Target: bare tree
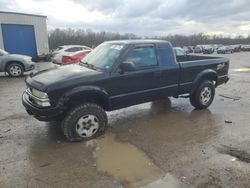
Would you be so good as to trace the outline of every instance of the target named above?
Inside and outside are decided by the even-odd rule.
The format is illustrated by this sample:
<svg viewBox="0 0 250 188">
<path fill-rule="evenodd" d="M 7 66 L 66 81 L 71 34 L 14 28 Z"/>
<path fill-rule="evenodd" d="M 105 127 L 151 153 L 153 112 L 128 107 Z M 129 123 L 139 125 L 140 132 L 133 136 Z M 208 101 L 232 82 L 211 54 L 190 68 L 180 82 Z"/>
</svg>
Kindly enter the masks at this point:
<svg viewBox="0 0 250 188">
<path fill-rule="evenodd" d="M 68 45 L 72 44 L 79 45 L 85 45 L 90 47 L 94 47 L 100 44 L 105 41 L 115 40 L 136 39 L 142 38 L 131 33 L 126 34 L 122 34 L 110 32 L 103 31 L 97 32 L 93 31 L 90 29 L 85 30 L 83 29 L 73 30 L 75 29 L 55 29 L 50 31 L 49 32 L 49 41 L 50 49 L 54 49 L 61 45 Z M 175 46 L 193 46 L 201 44 L 222 44 L 226 45 L 239 44 L 250 44 L 250 34 L 247 38 L 240 35 L 234 38 L 229 37 L 220 35 L 207 35 L 203 33 L 190 35 L 189 36 L 176 34 L 177 35 L 159 36 L 151 37 L 146 39 L 160 39 L 169 41 Z"/>
</svg>

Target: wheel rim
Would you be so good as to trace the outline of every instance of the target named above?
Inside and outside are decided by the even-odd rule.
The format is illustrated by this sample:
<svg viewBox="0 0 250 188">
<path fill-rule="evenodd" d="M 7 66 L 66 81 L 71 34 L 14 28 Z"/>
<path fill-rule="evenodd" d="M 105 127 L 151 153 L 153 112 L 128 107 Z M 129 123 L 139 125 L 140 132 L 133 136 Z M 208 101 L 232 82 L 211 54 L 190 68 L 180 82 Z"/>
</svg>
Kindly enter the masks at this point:
<svg viewBox="0 0 250 188">
<path fill-rule="evenodd" d="M 98 130 L 99 126 L 99 122 L 97 117 L 89 114 L 90 115 L 85 115 L 80 118 L 77 123 L 76 127 L 76 131 L 79 135 L 80 137 L 87 138 L 92 137 Z"/>
<path fill-rule="evenodd" d="M 15 66 L 11 66 L 9 70 L 9 72 L 10 72 L 12 76 L 20 76 L 22 72 L 21 68 L 19 67 L 21 66 L 13 65 Z"/>
<path fill-rule="evenodd" d="M 210 102 L 212 94 L 212 91 L 210 87 L 206 87 L 202 89 L 200 97 L 201 103 L 204 105 L 206 105 Z"/>
</svg>

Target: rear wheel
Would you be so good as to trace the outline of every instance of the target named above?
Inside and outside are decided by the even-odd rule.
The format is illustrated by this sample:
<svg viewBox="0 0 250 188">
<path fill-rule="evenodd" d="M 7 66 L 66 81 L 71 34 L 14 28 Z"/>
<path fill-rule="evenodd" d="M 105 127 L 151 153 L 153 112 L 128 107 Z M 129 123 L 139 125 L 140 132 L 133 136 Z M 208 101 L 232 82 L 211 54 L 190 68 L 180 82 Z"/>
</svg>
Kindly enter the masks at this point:
<svg viewBox="0 0 250 188">
<path fill-rule="evenodd" d="M 23 75 L 24 71 L 24 70 L 23 66 L 17 63 L 12 63 L 10 64 L 9 64 L 7 68 L 7 73 L 8 71 L 9 76 L 14 77 L 18 77 Z"/>
<path fill-rule="evenodd" d="M 107 116 L 104 110 L 99 106 L 95 104 L 91 103 L 85 103 L 72 108 L 68 113 L 63 120 L 61 125 L 62 131 L 66 139 L 71 142 L 78 141 L 89 140 L 94 138 L 103 134 L 106 129 L 107 125 Z"/>
<path fill-rule="evenodd" d="M 215 93 L 215 88 L 213 82 L 209 81 L 205 81 L 200 84 L 200 85 L 190 97 L 190 101 L 193 106 L 197 109 L 204 109 L 210 106 L 213 101 Z"/>
</svg>

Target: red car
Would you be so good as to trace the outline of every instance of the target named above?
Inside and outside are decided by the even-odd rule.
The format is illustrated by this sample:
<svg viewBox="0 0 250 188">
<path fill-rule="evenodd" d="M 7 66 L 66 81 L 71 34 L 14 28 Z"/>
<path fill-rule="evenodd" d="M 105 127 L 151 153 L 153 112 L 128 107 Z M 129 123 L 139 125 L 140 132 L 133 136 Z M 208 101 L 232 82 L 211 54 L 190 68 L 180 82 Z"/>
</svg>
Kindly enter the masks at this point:
<svg viewBox="0 0 250 188">
<path fill-rule="evenodd" d="M 80 63 L 78 62 L 86 56 L 86 55 L 92 51 L 92 49 L 86 46 L 78 45 L 64 45 L 66 46 L 61 46 L 52 53 L 52 62 L 56 64 L 63 64 L 61 65 L 69 64 Z"/>
<path fill-rule="evenodd" d="M 63 55 L 62 58 L 62 64 L 75 64 L 80 62 L 80 60 L 81 60 L 89 53 L 91 52 L 89 51 L 86 51 L 82 52 L 78 52 L 74 54 L 67 55 Z"/>
</svg>

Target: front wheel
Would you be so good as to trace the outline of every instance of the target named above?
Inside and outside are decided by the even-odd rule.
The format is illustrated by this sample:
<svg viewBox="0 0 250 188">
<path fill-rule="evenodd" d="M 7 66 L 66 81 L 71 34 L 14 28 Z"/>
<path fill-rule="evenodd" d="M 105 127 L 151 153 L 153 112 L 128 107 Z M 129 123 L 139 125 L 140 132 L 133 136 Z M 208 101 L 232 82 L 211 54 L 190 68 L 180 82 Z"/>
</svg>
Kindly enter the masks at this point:
<svg viewBox="0 0 250 188">
<path fill-rule="evenodd" d="M 12 63 L 10 64 L 9 64 L 7 68 L 7 73 L 8 71 L 9 76 L 14 77 L 18 77 L 23 75 L 24 71 L 23 67 L 21 67 L 23 66 L 17 63 Z"/>
<path fill-rule="evenodd" d="M 197 109 L 205 109 L 210 106 L 213 101 L 215 94 L 215 88 L 213 82 L 209 81 L 205 81 L 200 84 L 200 85 L 190 97 L 190 101 L 193 106 Z"/>
<path fill-rule="evenodd" d="M 99 106 L 95 104 L 91 103 L 86 103 L 74 107 L 69 111 L 63 120 L 61 125 L 62 131 L 67 141 L 73 142 L 78 141 L 89 140 L 99 136 L 105 132 L 107 125 L 107 116 L 104 110 Z"/>
</svg>

